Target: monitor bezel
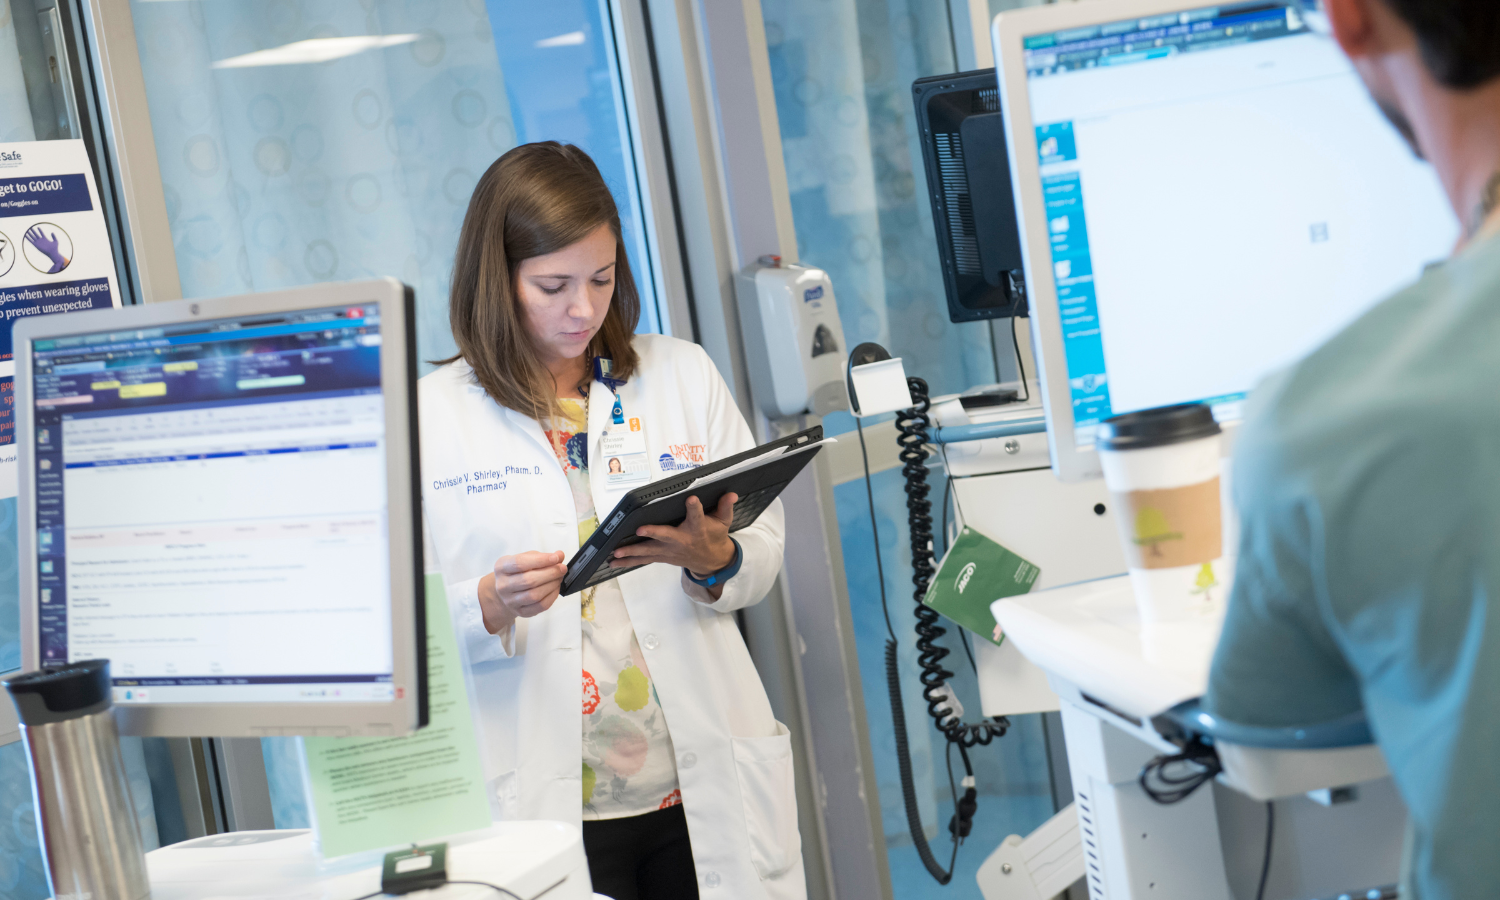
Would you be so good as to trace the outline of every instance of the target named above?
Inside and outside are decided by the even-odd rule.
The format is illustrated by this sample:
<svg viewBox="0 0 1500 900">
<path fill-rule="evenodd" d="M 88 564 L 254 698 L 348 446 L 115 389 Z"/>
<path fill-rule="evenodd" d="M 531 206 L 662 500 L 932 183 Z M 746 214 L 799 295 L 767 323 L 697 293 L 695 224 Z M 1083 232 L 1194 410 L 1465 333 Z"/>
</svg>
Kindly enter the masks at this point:
<svg viewBox="0 0 1500 900">
<path fill-rule="evenodd" d="M 1103 477 L 1097 451 L 1077 449 L 1068 374 L 1039 170 L 1040 166 L 1032 116 L 1023 40 L 1033 35 L 1211 7 L 1216 4 L 1202 0 L 1117 0 L 1109 3 L 1075 3 L 1038 6 L 999 13 L 992 21 L 991 35 L 1002 108 L 1029 298 L 1030 320 L 1053 472 L 1066 483 Z M 1231 451 L 1238 421 L 1225 422 L 1224 453 Z"/>
<path fill-rule="evenodd" d="M 18 546 L 20 569 L 23 671 L 33 671 L 39 666 L 38 579 L 36 569 L 36 477 L 34 455 L 32 352 L 34 342 L 110 330 L 134 330 L 192 322 L 329 307 L 378 305 L 381 323 L 381 383 L 385 420 L 394 698 L 390 701 L 274 703 L 134 703 L 114 706 L 121 735 L 172 737 L 258 737 L 287 735 L 328 736 L 357 735 L 389 736 L 407 734 L 427 723 L 426 630 L 416 405 L 416 357 L 414 294 L 402 282 L 387 278 L 209 299 L 172 301 L 22 319 L 14 327 L 16 429 L 19 467 Z"/>
</svg>

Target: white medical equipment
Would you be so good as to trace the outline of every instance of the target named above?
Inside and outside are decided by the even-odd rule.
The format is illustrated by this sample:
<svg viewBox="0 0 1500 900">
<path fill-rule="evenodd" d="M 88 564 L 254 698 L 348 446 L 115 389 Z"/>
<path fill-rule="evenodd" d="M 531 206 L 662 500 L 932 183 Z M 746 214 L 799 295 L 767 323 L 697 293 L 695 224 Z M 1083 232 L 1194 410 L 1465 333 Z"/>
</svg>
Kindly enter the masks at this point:
<svg viewBox="0 0 1500 900">
<path fill-rule="evenodd" d="M 399 735 L 426 724 L 426 645 L 417 474 L 413 293 L 393 279 L 309 287 L 263 294 L 36 317 L 16 324 L 15 335 L 23 653 L 26 669 L 108 657 L 121 733 L 158 736 Z"/>
<path fill-rule="evenodd" d="M 1044 590 L 994 606 L 1008 640 L 998 651 L 979 642 L 980 688 L 986 715 L 1060 704 L 1076 803 L 1027 838 L 1011 837 L 988 860 L 978 879 L 988 900 L 1042 900 L 1085 875 L 1091 898 L 1251 898 L 1268 879 L 1265 897 L 1391 896 L 1405 814 L 1376 748 L 1362 735 L 1266 735 L 1241 728 L 1213 736 L 1225 772 L 1177 805 L 1157 805 L 1138 784 L 1143 765 L 1158 755 L 1178 753 L 1196 721 L 1186 703 L 1203 692 L 1218 625 L 1142 634 L 1125 578 L 1058 587 L 1123 573 L 1124 564 L 1093 448 L 1093 425 L 1113 413 L 1189 401 L 1208 401 L 1226 426 L 1239 421 L 1243 397 L 1264 374 L 1297 358 L 1450 250 L 1458 228 L 1433 177 L 1380 117 L 1335 45 L 1308 32 L 1297 11 L 1262 2 L 1203 7 L 1159 0 L 1127 0 L 1111 4 L 1063 4 L 1001 15 L 993 31 L 1015 196 L 1019 206 L 1047 438 L 1034 408 L 968 409 L 956 397 L 931 412 L 966 523 L 1040 565 Z M 1274 844 L 1297 858 L 1262 872 L 1270 800 L 1281 822 Z"/>
<path fill-rule="evenodd" d="M 1061 709 L 1074 802 L 1028 835 L 1012 835 L 981 865 L 977 881 L 986 900 L 1049 900 L 1083 877 L 1091 900 L 1186 898 L 1254 900 L 1266 838 L 1264 800 L 1276 798 L 1277 838 L 1266 898 L 1391 898 L 1405 812 L 1374 746 L 1314 750 L 1245 748 L 1221 740 L 1216 745 L 1227 769 L 1223 784 L 1206 786 L 1183 803 L 1164 807 L 1148 801 L 1136 782 L 1142 766 L 1154 756 L 1178 749 L 1152 727 L 1151 718 L 1203 692 L 1217 627 L 1189 629 L 1145 655 L 1109 495 L 1101 479 L 1062 483 L 1050 468 L 1047 439 L 1038 426 L 1038 403 L 964 409 L 961 397 L 941 398 L 930 415 L 965 523 L 1038 565 L 1042 575 L 1034 593 L 997 604 L 993 613 L 1008 637 L 1000 647 L 974 640 L 982 710 L 986 717 Z M 1226 523 L 1227 546 L 1233 546 L 1233 516 Z"/>
<path fill-rule="evenodd" d="M 823 270 L 795 265 L 782 265 L 778 257 L 767 257 L 737 275 L 738 304 L 754 394 L 767 418 L 775 419 L 810 412 L 820 415 L 848 407 L 843 378 L 848 351 L 830 280 Z"/>
<path fill-rule="evenodd" d="M 1224 768 L 1218 785 L 1207 784 L 1180 802 L 1164 806 L 1150 799 L 1140 784 L 1142 767 L 1159 755 L 1179 753 L 1182 723 L 1196 724 L 1196 717 L 1171 712 L 1203 694 L 1218 632 L 1218 619 L 1208 618 L 1143 632 L 1128 577 L 1117 577 L 996 602 L 992 610 L 1011 641 L 1045 670 L 1061 701 L 1074 794 L 1075 831 L 1063 813 L 1025 840 L 1008 840 L 980 870 L 979 882 L 987 900 L 1045 900 L 1060 880 L 1083 874 L 1092 900 L 1253 900 L 1268 870 L 1266 900 L 1333 897 L 1390 898 L 1397 880 L 1405 815 L 1379 750 L 1356 722 L 1334 733 L 1310 729 L 1247 729 L 1215 736 L 1214 747 Z M 1275 829 L 1268 828 L 1264 802 L 1275 800 Z M 1290 855 L 1291 860 L 1264 870 L 1269 832 L 1271 863 Z"/>
</svg>

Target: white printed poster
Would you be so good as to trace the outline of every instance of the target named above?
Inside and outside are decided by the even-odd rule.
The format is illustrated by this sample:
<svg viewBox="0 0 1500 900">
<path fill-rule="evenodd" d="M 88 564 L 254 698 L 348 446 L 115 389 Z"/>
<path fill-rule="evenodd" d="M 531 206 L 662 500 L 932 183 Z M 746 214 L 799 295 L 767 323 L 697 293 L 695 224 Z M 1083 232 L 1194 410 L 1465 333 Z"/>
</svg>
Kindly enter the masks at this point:
<svg viewBox="0 0 1500 900">
<path fill-rule="evenodd" d="M 15 364 L 12 337 L 13 322 L 24 317 L 121 305 L 112 250 L 87 152 L 81 139 L 0 144 L 0 316 L 0 477 L 0 499 L 17 496 L 14 396 Z"/>
</svg>

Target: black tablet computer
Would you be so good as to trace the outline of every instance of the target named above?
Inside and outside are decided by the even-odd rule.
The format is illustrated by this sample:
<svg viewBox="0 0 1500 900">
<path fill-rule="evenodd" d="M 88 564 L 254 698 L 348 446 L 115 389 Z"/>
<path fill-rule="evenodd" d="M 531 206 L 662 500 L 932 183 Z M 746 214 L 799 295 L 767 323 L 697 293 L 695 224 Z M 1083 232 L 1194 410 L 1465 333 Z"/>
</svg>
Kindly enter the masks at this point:
<svg viewBox="0 0 1500 900">
<path fill-rule="evenodd" d="M 643 525 L 679 525 L 686 517 L 686 500 L 696 495 L 706 510 L 713 510 L 726 493 L 738 494 L 731 533 L 751 525 L 821 448 L 822 426 L 816 426 L 749 450 L 634 489 L 624 496 L 569 562 L 561 593 L 566 596 L 619 576 L 642 566 L 612 568 L 606 564 L 616 548 L 645 540 L 634 533 Z"/>
</svg>

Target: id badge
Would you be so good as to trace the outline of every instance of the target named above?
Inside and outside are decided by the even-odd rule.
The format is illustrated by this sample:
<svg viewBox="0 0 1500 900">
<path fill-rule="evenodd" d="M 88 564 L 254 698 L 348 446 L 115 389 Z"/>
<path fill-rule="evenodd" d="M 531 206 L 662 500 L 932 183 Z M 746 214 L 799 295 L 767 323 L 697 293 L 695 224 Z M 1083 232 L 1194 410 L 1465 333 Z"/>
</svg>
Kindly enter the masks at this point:
<svg viewBox="0 0 1500 900">
<path fill-rule="evenodd" d="M 599 459 L 606 467 L 606 486 L 611 488 L 647 483 L 650 479 L 650 468 L 644 433 L 639 417 L 632 417 L 621 426 L 612 426 L 603 432 L 600 439 Z"/>
</svg>

